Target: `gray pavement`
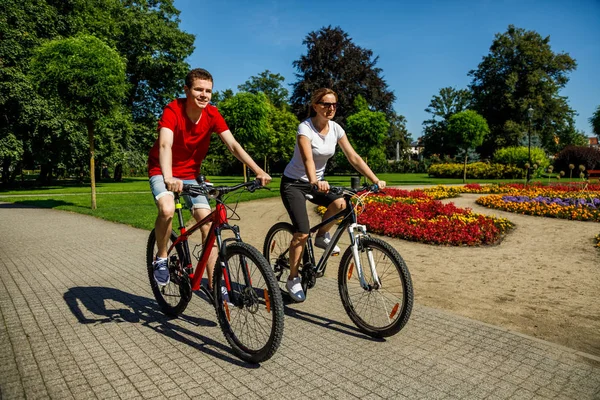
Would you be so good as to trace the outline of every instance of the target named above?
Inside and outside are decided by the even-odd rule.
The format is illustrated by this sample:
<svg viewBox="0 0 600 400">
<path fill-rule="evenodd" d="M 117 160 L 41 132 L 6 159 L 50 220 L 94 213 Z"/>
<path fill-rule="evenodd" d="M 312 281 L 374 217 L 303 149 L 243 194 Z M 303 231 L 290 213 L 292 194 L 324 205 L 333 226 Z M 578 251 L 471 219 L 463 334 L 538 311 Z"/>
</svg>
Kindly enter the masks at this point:
<svg viewBox="0 0 600 400">
<path fill-rule="evenodd" d="M 304 304 L 287 305 L 284 337 L 280 349 L 272 359 L 260 365 L 245 364 L 233 355 L 217 324 L 213 308 L 200 296 L 195 295 L 181 319 L 167 319 L 160 313 L 150 290 L 144 264 L 144 254 L 148 232 L 72 213 L 0 203 L 0 399 L 31 398 L 121 398 L 260 398 L 529 399 L 600 399 L 600 358 L 574 350 L 417 304 L 409 323 L 399 334 L 386 340 L 373 340 L 360 333 L 345 314 L 337 293 L 337 282 L 328 277 L 320 278 Z"/>
</svg>

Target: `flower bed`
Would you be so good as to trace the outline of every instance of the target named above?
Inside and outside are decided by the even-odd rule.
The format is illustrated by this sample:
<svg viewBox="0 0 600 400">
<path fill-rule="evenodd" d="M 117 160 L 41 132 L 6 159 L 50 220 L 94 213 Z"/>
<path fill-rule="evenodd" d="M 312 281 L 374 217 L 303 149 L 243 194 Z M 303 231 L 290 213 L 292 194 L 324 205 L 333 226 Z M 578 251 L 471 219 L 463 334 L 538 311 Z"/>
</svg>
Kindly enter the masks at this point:
<svg viewBox="0 0 600 400">
<path fill-rule="evenodd" d="M 415 190 L 411 191 L 396 189 L 386 189 L 385 193 L 371 194 L 364 199 L 364 209 L 358 218 L 358 222 L 367 226 L 369 231 L 387 236 L 425 243 L 457 246 L 462 245 L 477 245 L 497 243 L 514 225 L 506 219 L 486 216 L 474 213 L 469 209 L 464 209 L 457 207 L 453 204 L 444 204 L 436 199 L 448 197 L 448 193 L 442 191 L 429 193 L 422 190 Z M 321 214 L 326 210 L 319 206 L 318 210 Z"/>
<path fill-rule="evenodd" d="M 504 194 L 493 194 L 481 197 L 477 200 L 478 204 L 491 208 L 523 214 L 576 220 L 600 222 L 600 185 L 589 185 L 583 189 L 573 185 L 557 185 L 545 186 L 537 185 L 535 186 L 518 188 L 513 186 L 505 189 Z"/>
</svg>

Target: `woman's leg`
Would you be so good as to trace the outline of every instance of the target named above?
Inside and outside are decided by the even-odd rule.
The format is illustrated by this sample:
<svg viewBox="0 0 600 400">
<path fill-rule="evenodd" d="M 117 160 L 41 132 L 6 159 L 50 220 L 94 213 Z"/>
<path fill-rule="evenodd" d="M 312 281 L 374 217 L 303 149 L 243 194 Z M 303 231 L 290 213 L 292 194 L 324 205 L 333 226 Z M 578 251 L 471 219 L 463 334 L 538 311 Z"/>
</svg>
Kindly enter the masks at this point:
<svg viewBox="0 0 600 400">
<path fill-rule="evenodd" d="M 325 213 L 322 218 L 322 222 L 323 221 L 333 216 L 339 212 L 345 209 L 346 206 L 344 198 L 338 198 L 329 204 Z M 330 230 L 335 221 L 323 226 L 319 229 L 316 235 L 318 237 L 323 235 Z"/>
<path fill-rule="evenodd" d="M 299 232 L 294 234 L 290 244 L 289 256 L 290 274 L 288 279 L 292 279 L 298 276 L 299 266 L 300 268 L 302 258 L 302 254 L 309 234 Z"/>
</svg>

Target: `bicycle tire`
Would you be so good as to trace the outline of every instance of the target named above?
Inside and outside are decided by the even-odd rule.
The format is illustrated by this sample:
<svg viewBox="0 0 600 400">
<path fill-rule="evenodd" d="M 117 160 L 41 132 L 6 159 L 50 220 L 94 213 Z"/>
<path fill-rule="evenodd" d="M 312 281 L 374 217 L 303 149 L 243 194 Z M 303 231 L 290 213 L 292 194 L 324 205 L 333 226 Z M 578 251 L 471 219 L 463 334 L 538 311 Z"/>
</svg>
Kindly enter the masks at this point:
<svg viewBox="0 0 600 400">
<path fill-rule="evenodd" d="M 338 273 L 338 287 L 342 303 L 348 315 L 360 330 L 370 336 L 379 338 L 392 336 L 400 331 L 409 320 L 414 300 L 414 296 L 411 278 L 407 266 L 398 252 L 387 243 L 379 239 L 365 236 L 358 239 L 359 255 L 365 279 L 370 286 L 368 290 L 361 287 L 358 277 L 354 270 L 354 260 L 351 246 L 343 254 Z M 380 289 L 375 287 L 368 260 L 368 251 L 372 252 L 381 285 Z"/>
<path fill-rule="evenodd" d="M 281 291 L 286 298 L 290 298 L 286 285 L 289 275 L 289 248 L 293 235 L 294 229 L 292 224 L 285 222 L 279 222 L 271 227 L 266 236 L 263 248 L 263 254 L 272 269 Z M 308 263 L 308 253 L 305 247 L 303 254 L 303 264 Z M 302 288 L 305 294 L 307 293 L 308 285 L 303 278 L 302 283 Z"/>
<path fill-rule="evenodd" d="M 150 234 L 148 239 L 146 252 L 147 264 L 147 270 L 151 288 L 156 300 L 164 314 L 170 317 L 176 317 L 182 313 L 186 308 L 192 297 L 192 291 L 189 276 L 183 271 L 182 260 L 185 260 L 183 246 L 179 245 L 175 247 L 175 251 L 168 255 L 170 276 L 170 282 L 165 286 L 158 285 L 153 276 L 154 270 L 153 263 L 157 251 L 155 230 L 153 229 Z M 177 234 L 172 230 L 170 237 L 171 244 L 177 239 Z M 171 246 L 168 242 L 167 246 Z"/>
<path fill-rule="evenodd" d="M 284 323 L 284 313 L 282 296 L 272 271 L 267 262 L 258 250 L 248 244 L 240 242 L 228 244 L 225 250 L 225 260 L 219 259 L 215 268 L 213 276 L 213 284 L 217 319 L 227 341 L 238 356 L 245 361 L 256 363 L 265 361 L 272 357 L 280 345 L 283 333 Z M 225 285 L 223 271 L 227 271 L 232 293 L 228 293 L 229 301 L 223 298 L 221 287 Z M 242 268 L 246 268 L 250 277 L 251 288 L 246 285 Z M 226 268 L 220 267 L 222 260 Z"/>
</svg>

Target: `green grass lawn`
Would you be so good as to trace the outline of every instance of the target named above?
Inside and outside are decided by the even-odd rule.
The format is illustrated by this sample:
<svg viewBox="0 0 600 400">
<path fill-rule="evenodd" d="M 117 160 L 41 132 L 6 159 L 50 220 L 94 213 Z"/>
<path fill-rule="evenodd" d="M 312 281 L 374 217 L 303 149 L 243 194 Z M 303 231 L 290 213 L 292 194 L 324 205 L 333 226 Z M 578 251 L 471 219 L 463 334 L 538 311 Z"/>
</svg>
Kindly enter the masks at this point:
<svg viewBox="0 0 600 400">
<path fill-rule="evenodd" d="M 150 190 L 147 177 L 140 178 L 126 178 L 121 182 L 98 182 L 97 187 L 97 210 L 91 210 L 91 197 L 89 184 L 78 185 L 52 186 L 28 189 L 6 191 L 0 190 L 0 202 L 8 202 L 44 208 L 50 208 L 90 215 L 107 220 L 122 223 L 139 228 L 149 230 L 153 228 L 156 215 L 156 208 Z M 449 179 L 431 178 L 426 174 L 379 174 L 379 178 L 385 180 L 389 186 L 415 185 L 462 184 L 462 179 Z M 243 191 L 230 194 L 226 203 L 233 205 L 238 197 L 240 201 L 245 201 L 279 196 L 279 189 L 280 177 L 275 177 L 269 187 L 271 191 L 259 190 L 253 193 Z M 234 185 L 243 181 L 241 177 L 226 176 L 209 178 L 216 185 Z M 344 176 L 327 176 L 328 181 L 333 185 L 350 186 L 351 175 Z M 498 182 L 497 180 L 484 180 L 476 182 L 481 183 Z"/>
</svg>

